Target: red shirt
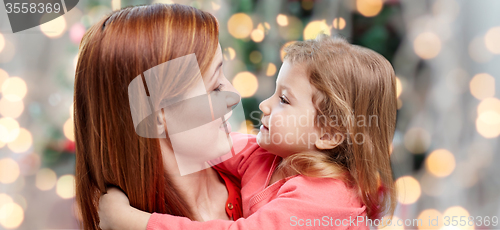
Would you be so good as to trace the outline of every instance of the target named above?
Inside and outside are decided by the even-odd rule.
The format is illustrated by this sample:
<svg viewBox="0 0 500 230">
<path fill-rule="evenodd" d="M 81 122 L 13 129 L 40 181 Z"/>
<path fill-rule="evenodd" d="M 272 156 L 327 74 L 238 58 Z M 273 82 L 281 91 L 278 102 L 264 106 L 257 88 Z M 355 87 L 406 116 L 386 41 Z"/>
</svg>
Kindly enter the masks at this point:
<svg viewBox="0 0 500 230">
<path fill-rule="evenodd" d="M 235 220 L 239 219 L 239 218 L 243 217 L 242 207 L 241 190 L 241 184 L 239 180 L 235 177 L 231 175 L 219 170 L 217 167 L 213 167 L 218 173 L 225 183 L 228 193 L 228 197 L 225 208 L 227 214 L 230 219 Z"/>
</svg>

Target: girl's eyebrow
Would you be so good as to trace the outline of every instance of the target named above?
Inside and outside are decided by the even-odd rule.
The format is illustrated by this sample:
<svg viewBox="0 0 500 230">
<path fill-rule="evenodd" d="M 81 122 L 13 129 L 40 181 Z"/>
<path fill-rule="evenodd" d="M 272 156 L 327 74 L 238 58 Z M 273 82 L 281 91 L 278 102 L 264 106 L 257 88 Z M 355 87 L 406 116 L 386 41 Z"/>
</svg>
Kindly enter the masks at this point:
<svg viewBox="0 0 500 230">
<path fill-rule="evenodd" d="M 282 88 L 282 92 L 283 90 L 287 92 L 292 99 L 297 100 L 297 99 L 294 95 L 290 87 L 289 87 L 285 85 L 278 84 L 278 86 Z"/>
</svg>

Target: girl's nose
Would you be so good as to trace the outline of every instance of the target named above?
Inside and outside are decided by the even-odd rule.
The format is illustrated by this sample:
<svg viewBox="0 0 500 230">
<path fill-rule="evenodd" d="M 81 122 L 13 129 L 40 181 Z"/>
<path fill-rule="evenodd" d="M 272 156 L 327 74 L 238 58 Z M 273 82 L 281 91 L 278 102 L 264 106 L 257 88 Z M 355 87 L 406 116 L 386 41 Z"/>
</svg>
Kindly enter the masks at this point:
<svg viewBox="0 0 500 230">
<path fill-rule="evenodd" d="M 269 106 L 269 102 L 270 98 L 267 99 L 263 101 L 259 104 L 259 108 L 263 113 L 264 116 L 269 115 L 271 111 L 270 107 Z"/>
</svg>

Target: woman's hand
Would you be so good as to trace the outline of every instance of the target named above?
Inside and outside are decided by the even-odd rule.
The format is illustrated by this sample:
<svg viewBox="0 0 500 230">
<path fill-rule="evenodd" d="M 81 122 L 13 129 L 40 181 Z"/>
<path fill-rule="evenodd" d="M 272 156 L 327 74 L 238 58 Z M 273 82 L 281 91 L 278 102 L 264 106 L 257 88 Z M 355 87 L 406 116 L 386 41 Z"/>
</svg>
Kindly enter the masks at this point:
<svg viewBox="0 0 500 230">
<path fill-rule="evenodd" d="M 100 221 L 99 226 L 102 230 L 115 229 L 146 229 L 150 214 L 131 207 L 129 201 L 128 197 L 120 190 L 113 187 L 108 189 L 106 194 L 101 195 L 99 202 L 99 206 L 98 211 Z"/>
</svg>

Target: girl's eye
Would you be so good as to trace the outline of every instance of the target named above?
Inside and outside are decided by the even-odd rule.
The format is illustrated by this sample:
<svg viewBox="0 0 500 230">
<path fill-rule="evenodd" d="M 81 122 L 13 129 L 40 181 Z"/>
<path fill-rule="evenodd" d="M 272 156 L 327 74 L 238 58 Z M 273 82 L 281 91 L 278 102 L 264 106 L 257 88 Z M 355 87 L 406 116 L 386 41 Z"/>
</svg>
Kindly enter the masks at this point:
<svg viewBox="0 0 500 230">
<path fill-rule="evenodd" d="M 213 90 L 213 91 L 217 91 L 217 92 L 221 91 L 223 85 L 221 84 L 219 84 L 218 87 Z"/>
<path fill-rule="evenodd" d="M 280 97 L 280 102 L 284 104 L 289 104 L 289 103 L 284 96 L 280 96 L 279 99 Z"/>
</svg>

